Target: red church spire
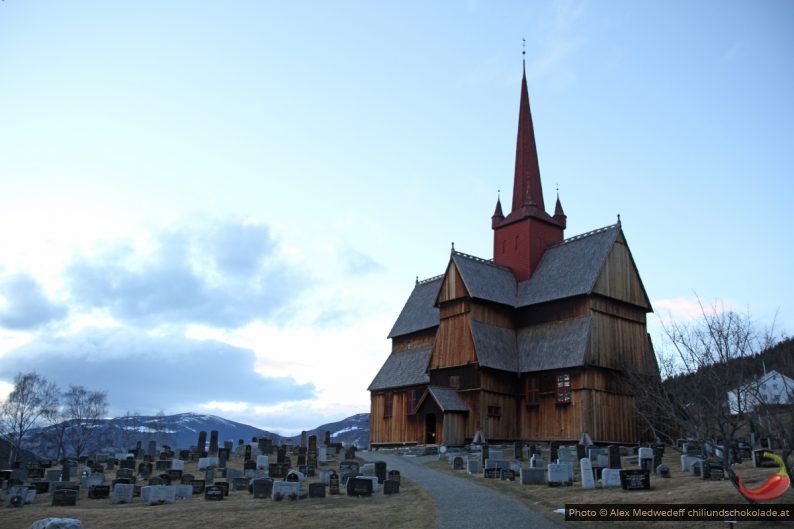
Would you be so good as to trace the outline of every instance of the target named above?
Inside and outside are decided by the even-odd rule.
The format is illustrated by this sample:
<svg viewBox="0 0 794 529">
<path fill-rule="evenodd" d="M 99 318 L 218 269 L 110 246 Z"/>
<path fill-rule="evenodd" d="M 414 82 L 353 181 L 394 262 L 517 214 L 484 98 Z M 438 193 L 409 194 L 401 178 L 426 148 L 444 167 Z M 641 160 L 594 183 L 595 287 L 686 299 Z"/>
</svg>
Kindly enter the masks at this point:
<svg viewBox="0 0 794 529">
<path fill-rule="evenodd" d="M 525 69 L 522 77 L 520 101 L 513 191 L 512 212 L 517 213 L 526 205 L 536 205 L 541 211 L 545 211 L 540 175 L 538 157 L 533 124 L 530 108 Z"/>
<path fill-rule="evenodd" d="M 558 196 L 553 218 L 545 210 L 534 129 L 530 108 L 525 67 L 522 76 L 513 191 L 512 211 L 504 218 L 499 200 L 491 222 L 494 233 L 494 262 L 512 269 L 514 275 L 518 281 L 526 280 L 531 276 L 547 248 L 562 241 L 567 219 Z"/>
</svg>

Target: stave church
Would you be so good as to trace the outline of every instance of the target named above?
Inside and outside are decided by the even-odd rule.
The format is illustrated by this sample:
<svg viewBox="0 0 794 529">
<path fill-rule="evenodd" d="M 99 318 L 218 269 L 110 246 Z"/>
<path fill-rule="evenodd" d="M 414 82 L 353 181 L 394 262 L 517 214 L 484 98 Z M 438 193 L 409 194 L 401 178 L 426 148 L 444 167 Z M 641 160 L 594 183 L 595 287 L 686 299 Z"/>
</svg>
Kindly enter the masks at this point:
<svg viewBox="0 0 794 529">
<path fill-rule="evenodd" d="M 369 386 L 371 396 L 370 443 L 372 447 L 418 444 L 464 445 L 478 439 L 490 442 L 523 442 L 577 441 L 585 433 L 596 443 L 636 443 L 643 437 L 629 375 L 659 377 L 659 370 L 645 323 L 652 309 L 620 222 L 565 239 L 566 217 L 558 195 L 552 215 L 545 208 L 525 71 L 521 83 L 514 181 L 510 209 L 506 216 L 499 198 L 490 224 L 493 231 L 493 257 L 485 259 L 453 250 L 442 275 L 417 282 L 389 333 L 391 352 Z"/>
</svg>

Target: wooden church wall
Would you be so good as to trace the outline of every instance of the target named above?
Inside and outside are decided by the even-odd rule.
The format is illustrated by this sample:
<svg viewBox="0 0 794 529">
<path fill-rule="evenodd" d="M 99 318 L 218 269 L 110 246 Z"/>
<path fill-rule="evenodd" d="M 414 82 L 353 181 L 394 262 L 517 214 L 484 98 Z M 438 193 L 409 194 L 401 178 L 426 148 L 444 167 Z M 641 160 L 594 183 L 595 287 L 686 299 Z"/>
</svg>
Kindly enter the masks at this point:
<svg viewBox="0 0 794 529">
<path fill-rule="evenodd" d="M 590 346 L 587 358 L 587 364 L 619 370 L 635 370 L 641 372 L 648 368 L 649 356 L 653 354 L 650 350 L 647 335 L 647 329 L 644 323 L 629 319 L 618 317 L 598 311 L 594 311 L 590 339 Z"/>
<path fill-rule="evenodd" d="M 431 346 L 434 343 L 436 335 L 436 327 L 423 331 L 417 332 L 404 336 L 397 337 L 392 339 L 392 352 L 402 352 L 410 349 L 414 349 Z"/>
<path fill-rule="evenodd" d="M 475 361 L 476 357 L 467 314 L 463 313 L 449 318 L 442 319 L 438 328 L 436 340 L 430 362 L 430 369 L 434 369 L 452 366 L 464 365 Z"/>
<path fill-rule="evenodd" d="M 415 415 L 409 415 L 408 409 L 411 402 L 408 392 L 413 390 L 372 393 L 371 398 L 370 423 L 370 442 L 375 444 L 380 443 L 415 442 L 424 442 L 424 423 Z M 391 394 L 392 402 L 392 412 L 390 417 L 384 417 L 384 410 L 387 394 Z"/>
<path fill-rule="evenodd" d="M 622 236 L 614 244 L 600 275 L 593 290 L 594 292 L 635 305 L 642 307 L 651 308 L 645 292 L 640 277 L 625 241 Z"/>
</svg>

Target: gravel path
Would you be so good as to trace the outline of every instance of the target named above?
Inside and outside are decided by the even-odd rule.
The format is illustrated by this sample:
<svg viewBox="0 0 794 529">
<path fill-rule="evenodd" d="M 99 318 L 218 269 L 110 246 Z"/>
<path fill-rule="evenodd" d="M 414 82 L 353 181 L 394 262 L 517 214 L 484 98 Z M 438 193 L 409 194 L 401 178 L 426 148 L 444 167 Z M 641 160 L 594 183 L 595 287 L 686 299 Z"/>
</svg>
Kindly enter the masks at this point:
<svg viewBox="0 0 794 529">
<path fill-rule="evenodd" d="M 424 457 L 410 457 L 379 453 L 362 452 L 356 454 L 361 458 L 370 461 L 385 461 L 389 470 L 397 469 L 404 476 L 425 489 L 437 503 L 438 513 L 438 529 L 530 528 L 535 529 L 564 529 L 564 525 L 556 523 L 533 511 L 517 500 L 490 489 L 467 480 L 430 469 L 423 464 Z"/>
</svg>

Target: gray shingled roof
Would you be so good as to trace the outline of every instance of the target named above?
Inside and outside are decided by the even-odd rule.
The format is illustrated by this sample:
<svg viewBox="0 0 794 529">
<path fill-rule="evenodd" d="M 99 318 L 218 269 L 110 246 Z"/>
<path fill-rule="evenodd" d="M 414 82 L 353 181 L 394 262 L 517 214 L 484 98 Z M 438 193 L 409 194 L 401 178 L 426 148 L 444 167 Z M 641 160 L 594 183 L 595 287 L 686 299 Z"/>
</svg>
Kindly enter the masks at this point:
<svg viewBox="0 0 794 529">
<path fill-rule="evenodd" d="M 518 371 L 518 358 L 516 344 L 516 335 L 513 330 L 489 325 L 477 321 L 471 320 L 471 329 L 476 353 L 480 365 L 486 367 L 514 372 Z"/>
<path fill-rule="evenodd" d="M 510 269 L 476 257 L 454 252 L 452 258 L 471 297 L 511 306 L 515 306 L 516 296 L 516 281 Z"/>
<path fill-rule="evenodd" d="M 439 322 L 439 310 L 434 305 L 443 279 L 443 275 L 429 280 L 417 283 L 387 338 L 392 338 L 438 326 Z"/>
<path fill-rule="evenodd" d="M 588 348 L 592 319 L 591 315 L 581 318 L 532 326 L 519 330 L 517 338 L 519 373 L 576 367 L 584 365 Z"/>
<path fill-rule="evenodd" d="M 455 389 L 438 386 L 429 386 L 417 403 L 416 407 L 418 410 L 429 395 L 435 400 L 442 412 L 469 412 L 470 410 L 462 400 Z"/>
<path fill-rule="evenodd" d="M 429 377 L 426 372 L 432 351 L 432 347 L 428 347 L 390 354 L 386 361 L 368 388 L 368 391 L 379 390 L 425 384 L 429 383 Z"/>
<path fill-rule="evenodd" d="M 522 307 L 568 297 L 590 293 L 594 286 L 620 231 L 620 225 L 614 225 L 569 239 L 546 250 L 531 278 L 519 284 L 517 306 Z"/>
</svg>

